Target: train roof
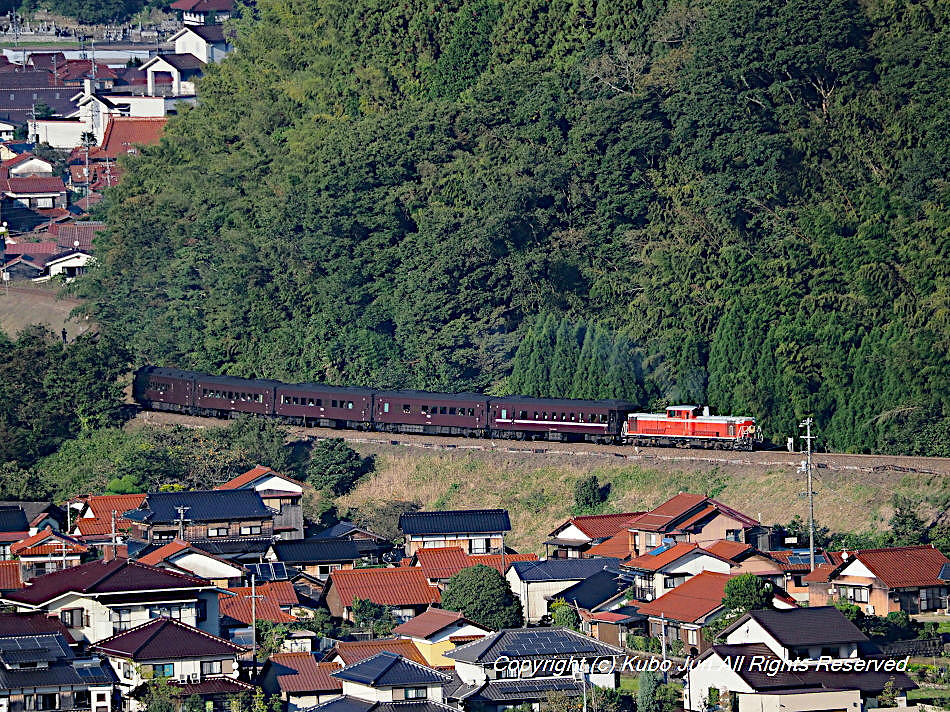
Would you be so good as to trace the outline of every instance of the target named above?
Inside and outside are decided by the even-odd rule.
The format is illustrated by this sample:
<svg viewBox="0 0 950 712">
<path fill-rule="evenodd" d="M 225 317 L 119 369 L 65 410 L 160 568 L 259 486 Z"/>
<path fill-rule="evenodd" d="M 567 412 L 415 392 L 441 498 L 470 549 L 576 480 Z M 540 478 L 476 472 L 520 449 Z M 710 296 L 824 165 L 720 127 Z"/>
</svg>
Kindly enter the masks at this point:
<svg viewBox="0 0 950 712">
<path fill-rule="evenodd" d="M 229 376 L 217 376 L 195 373 L 195 379 L 205 383 L 212 383 L 222 385 L 250 385 L 256 387 L 265 387 L 269 388 L 284 385 L 281 381 L 266 379 L 251 379 Z"/>
<path fill-rule="evenodd" d="M 680 418 L 670 418 L 666 412 L 656 413 L 634 412 L 630 412 L 627 417 L 662 420 L 668 422 L 706 422 L 710 423 L 717 422 L 738 423 L 751 420 L 755 422 L 755 418 L 751 416 L 730 416 L 720 415 L 696 416 L 685 420 Z"/>
<path fill-rule="evenodd" d="M 487 395 L 470 392 L 453 393 L 451 394 L 420 390 L 402 389 L 404 390 L 374 391 L 377 398 L 387 397 L 395 399 L 401 397 L 416 399 L 421 398 L 426 398 L 432 400 L 457 401 L 468 402 L 475 401 L 486 402 L 490 399 Z"/>
<path fill-rule="evenodd" d="M 343 393 L 355 395 L 372 396 L 375 390 L 369 388 L 354 386 L 340 386 L 320 383 L 308 382 L 303 383 L 285 384 L 280 385 L 281 388 L 290 389 L 311 390 L 332 393 Z"/>
<path fill-rule="evenodd" d="M 571 399 L 556 399 L 532 397 L 520 395 L 513 395 L 505 397 L 490 397 L 492 403 L 536 404 L 541 406 L 574 408 L 585 407 L 599 407 L 623 410 L 633 410 L 638 406 L 633 403 L 615 399 L 599 400 Z"/>
<path fill-rule="evenodd" d="M 152 374 L 180 378 L 188 378 L 205 375 L 201 373 L 174 368 L 147 365 L 139 368 L 135 374 Z"/>
</svg>

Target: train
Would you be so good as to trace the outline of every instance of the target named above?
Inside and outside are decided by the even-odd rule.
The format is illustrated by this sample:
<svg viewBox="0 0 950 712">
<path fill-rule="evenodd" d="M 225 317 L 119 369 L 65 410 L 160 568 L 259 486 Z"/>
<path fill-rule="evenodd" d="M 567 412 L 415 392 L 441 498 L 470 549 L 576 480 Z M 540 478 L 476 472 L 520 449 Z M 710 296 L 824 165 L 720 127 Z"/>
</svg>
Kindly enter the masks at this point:
<svg viewBox="0 0 950 712">
<path fill-rule="evenodd" d="M 713 416 L 695 406 L 670 406 L 665 413 L 639 413 L 635 404 L 620 400 L 587 400 L 536 398 L 524 396 L 491 396 L 475 393 L 441 393 L 413 390 L 382 390 L 311 383 L 289 384 L 274 380 L 238 378 L 149 365 L 139 368 L 134 375 L 132 393 L 134 401 L 145 410 L 166 411 L 206 417 L 229 418 L 244 414 L 273 418 L 287 424 L 312 427 L 479 438 L 629 444 L 751 450 L 763 440 L 753 417 Z"/>
</svg>

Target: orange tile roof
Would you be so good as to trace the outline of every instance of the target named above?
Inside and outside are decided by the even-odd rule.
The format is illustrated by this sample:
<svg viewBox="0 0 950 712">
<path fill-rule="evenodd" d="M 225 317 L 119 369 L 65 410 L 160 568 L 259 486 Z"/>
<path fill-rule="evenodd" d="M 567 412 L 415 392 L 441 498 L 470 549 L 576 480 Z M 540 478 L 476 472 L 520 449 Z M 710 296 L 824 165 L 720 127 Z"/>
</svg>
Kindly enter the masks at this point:
<svg viewBox="0 0 950 712">
<path fill-rule="evenodd" d="M 10 548 L 10 553 L 15 556 L 43 556 L 53 552 L 60 553 L 64 550 L 61 542 L 67 544 L 67 551 L 71 553 L 84 553 L 89 550 L 72 538 L 54 531 L 48 525 L 44 530 L 15 543 Z M 43 544 L 53 539 L 56 543 Z"/>
<path fill-rule="evenodd" d="M 658 554 L 654 555 L 648 553 L 632 559 L 624 564 L 626 567 L 649 571 L 656 571 L 677 560 L 695 550 L 700 548 L 698 544 L 681 542 Z"/>
<path fill-rule="evenodd" d="M 479 565 L 479 564 L 489 566 L 494 568 L 504 575 L 512 563 L 522 561 L 539 561 L 538 556 L 533 553 L 510 553 L 504 555 L 504 559 L 505 571 L 502 570 L 502 554 L 469 555 L 470 566 Z"/>
<path fill-rule="evenodd" d="M 19 561 L 0 561 L 0 589 L 5 591 L 21 589 L 25 587 L 21 577 Z"/>
<path fill-rule="evenodd" d="M 707 571 L 703 571 L 651 602 L 644 604 L 638 608 L 638 613 L 654 617 L 664 616 L 669 619 L 681 622 L 695 623 L 722 606 L 726 583 L 733 577 L 729 575 Z"/>
<path fill-rule="evenodd" d="M 190 548 L 190 544 L 180 539 L 175 539 L 167 544 L 139 558 L 138 562 L 154 566 L 164 561 L 174 555 Z"/>
<path fill-rule="evenodd" d="M 832 573 L 836 570 L 837 566 L 829 564 L 817 564 L 814 570 L 801 577 L 802 582 L 813 583 L 825 583 L 829 581 Z"/>
<path fill-rule="evenodd" d="M 305 487 L 304 483 L 277 472 L 271 468 L 259 465 L 246 472 L 214 488 L 217 489 L 238 489 L 250 483 L 263 476 L 268 474 L 276 476 L 302 487 Z"/>
<path fill-rule="evenodd" d="M 752 549 L 751 545 L 739 542 L 724 540 L 719 540 L 703 546 L 703 548 L 713 554 L 724 559 L 731 560 L 740 555 Z"/>
<path fill-rule="evenodd" d="M 90 158 L 101 159 L 105 158 L 116 159 L 118 156 L 136 152 L 135 146 L 157 144 L 162 137 L 167 120 L 165 117 L 132 117 L 110 116 L 101 144 L 94 152 L 90 151 Z"/>
<path fill-rule="evenodd" d="M 441 548 L 426 548 L 418 550 L 415 555 L 418 565 L 429 579 L 445 579 L 450 578 L 459 571 L 472 565 L 469 560 L 469 556 L 459 547 L 443 547 Z"/>
<path fill-rule="evenodd" d="M 393 633 L 412 637 L 425 638 L 445 629 L 449 626 L 465 620 L 460 612 L 446 610 L 435 608 L 431 608 L 394 628 Z"/>
<path fill-rule="evenodd" d="M 146 495 L 142 494 L 111 495 L 91 496 L 83 498 L 93 516 L 76 519 L 76 525 L 82 536 L 91 536 L 109 534 L 111 530 L 111 518 L 113 510 L 117 512 L 116 527 L 117 531 L 127 530 L 131 528 L 131 522 L 121 517 L 123 513 L 137 508 L 144 502 Z"/>
<path fill-rule="evenodd" d="M 337 663 L 318 662 L 313 654 L 305 652 L 294 653 L 277 653 L 270 656 L 268 663 L 276 677 L 277 683 L 281 691 L 290 693 L 309 692 L 329 692 L 342 690 L 342 680 L 330 675 L 343 667 Z"/>
<path fill-rule="evenodd" d="M 219 596 L 219 614 L 222 618 L 228 617 L 246 624 L 251 625 L 254 620 L 265 620 L 277 623 L 289 623 L 297 621 L 296 617 L 283 611 L 277 601 L 270 597 L 265 596 L 261 598 L 252 599 L 249 594 L 228 595 L 222 592 Z"/>
<path fill-rule="evenodd" d="M 624 513 L 593 515 L 585 515 L 573 517 L 561 527 L 571 523 L 592 539 L 611 537 L 619 532 L 624 531 L 630 520 L 645 512 L 628 512 Z"/>
<path fill-rule="evenodd" d="M 889 588 L 895 588 L 929 586 L 942 586 L 943 582 L 938 577 L 943 565 L 950 563 L 950 560 L 932 545 L 857 550 L 846 561 L 839 565 L 835 577 L 854 559 L 858 560 Z"/>
<path fill-rule="evenodd" d="M 418 567 L 401 567 L 376 569 L 340 570 L 331 573 L 329 586 L 336 588 L 344 605 L 349 607 L 354 599 L 367 599 L 379 604 L 388 605 L 416 605 L 436 603 L 440 600 L 438 589 L 430 585 L 422 569 Z"/>
<path fill-rule="evenodd" d="M 256 595 L 264 596 L 272 600 L 280 606 L 285 607 L 299 604 L 299 598 L 293 584 L 289 581 L 272 581 L 260 584 L 256 586 Z M 232 587 L 227 590 L 241 595 L 248 596 L 252 595 L 252 589 L 249 585 L 245 587 Z"/>
<path fill-rule="evenodd" d="M 650 531 L 671 531 L 696 524 L 699 521 L 717 511 L 734 518 L 745 526 L 754 526 L 759 524 L 757 521 L 718 501 L 701 495 L 681 492 L 655 508 L 636 517 L 629 522 L 629 528 Z"/>
<path fill-rule="evenodd" d="M 628 530 L 624 530 L 604 541 L 591 547 L 586 553 L 589 557 L 613 557 L 621 559 L 628 559 L 634 552 L 630 548 L 629 541 Z"/>
<path fill-rule="evenodd" d="M 426 660 L 412 641 L 404 638 L 391 638 L 362 641 L 352 641 L 340 642 L 328 653 L 327 658 L 332 658 L 335 651 L 343 661 L 344 665 L 350 665 L 373 656 L 381 652 L 391 652 L 423 665 L 428 665 Z"/>
</svg>

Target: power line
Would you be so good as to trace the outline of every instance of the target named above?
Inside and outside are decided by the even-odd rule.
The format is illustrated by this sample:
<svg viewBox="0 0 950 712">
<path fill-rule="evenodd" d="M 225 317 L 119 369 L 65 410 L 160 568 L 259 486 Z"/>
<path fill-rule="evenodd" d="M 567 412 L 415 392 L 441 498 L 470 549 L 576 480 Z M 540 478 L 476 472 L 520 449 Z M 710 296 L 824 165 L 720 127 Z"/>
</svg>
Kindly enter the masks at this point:
<svg viewBox="0 0 950 712">
<path fill-rule="evenodd" d="M 812 441 L 814 438 L 811 433 L 811 427 L 813 423 L 813 418 L 809 416 L 802 421 L 798 426 L 806 428 L 806 434 L 800 437 L 806 441 L 806 460 L 802 462 L 800 470 L 804 469 L 807 476 L 807 491 L 809 514 L 809 561 L 810 571 L 815 571 L 815 533 L 814 510 L 814 495 L 812 473 Z"/>
</svg>

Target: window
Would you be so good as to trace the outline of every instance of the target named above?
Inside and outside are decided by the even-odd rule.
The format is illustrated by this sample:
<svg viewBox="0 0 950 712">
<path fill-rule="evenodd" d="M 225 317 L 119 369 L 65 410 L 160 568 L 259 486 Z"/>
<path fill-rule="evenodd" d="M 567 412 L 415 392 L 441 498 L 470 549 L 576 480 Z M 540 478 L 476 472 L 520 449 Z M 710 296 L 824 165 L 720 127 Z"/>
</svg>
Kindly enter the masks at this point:
<svg viewBox="0 0 950 712">
<path fill-rule="evenodd" d="M 53 198 L 49 197 L 41 197 L 37 199 L 37 208 L 53 208 Z"/>
<path fill-rule="evenodd" d="M 127 608 L 113 610 L 113 624 L 114 634 L 120 632 L 127 630 L 131 627 L 131 609 Z"/>
<path fill-rule="evenodd" d="M 449 407 L 448 412 L 449 415 L 456 415 L 456 408 L 454 407 Z"/>
<path fill-rule="evenodd" d="M 475 412 L 474 408 L 469 408 L 468 411 L 468 415 L 474 417 L 475 413 Z"/>
<path fill-rule="evenodd" d="M 179 605 L 168 605 L 164 606 L 154 606 L 149 608 L 149 618 L 156 618 L 163 617 L 175 619 L 180 621 L 182 614 L 182 607 Z"/>
<path fill-rule="evenodd" d="M 68 628 L 79 628 L 83 626 L 84 612 L 82 608 L 72 608 L 70 609 L 63 609 L 60 613 L 61 622 Z"/>
<path fill-rule="evenodd" d="M 443 406 L 441 407 L 440 407 L 439 411 L 441 415 L 446 415 L 447 413 L 447 407 Z"/>
<path fill-rule="evenodd" d="M 347 401 L 346 406 L 347 409 L 353 409 L 354 407 L 354 402 L 352 401 Z"/>
<path fill-rule="evenodd" d="M 869 589 L 864 587 L 844 586 L 839 586 L 841 598 L 853 603 L 867 603 L 869 599 Z"/>
<path fill-rule="evenodd" d="M 647 545 L 652 547 L 656 545 L 657 539 L 656 534 L 651 533 L 647 535 Z"/>
<path fill-rule="evenodd" d="M 403 404 L 403 413 L 406 414 L 410 414 L 411 410 L 410 404 Z"/>
<path fill-rule="evenodd" d="M 730 541 L 739 542 L 741 535 L 741 530 L 737 529 L 727 529 L 726 532 L 726 539 Z"/>
<path fill-rule="evenodd" d="M 522 410 L 519 417 L 522 419 L 526 419 L 528 418 L 528 414 L 526 410 Z M 474 414 L 472 413 L 470 412 L 470 414 Z"/>
<path fill-rule="evenodd" d="M 338 406 L 338 402 L 335 398 L 331 401 L 331 405 L 333 408 L 337 408 Z"/>
<path fill-rule="evenodd" d="M 475 539 L 471 540 L 471 553 L 476 554 L 484 554 L 489 551 L 491 543 L 490 539 Z"/>
<path fill-rule="evenodd" d="M 228 535 L 229 531 L 228 527 L 216 527 L 208 529 L 208 537 L 223 537 Z"/>
<path fill-rule="evenodd" d="M 411 687 L 409 688 L 405 688 L 405 699 L 423 699 L 427 698 L 427 687 Z"/>
<path fill-rule="evenodd" d="M 216 661 L 202 661 L 201 666 L 201 671 L 202 675 L 212 675 L 221 674 L 222 670 L 222 664 L 220 660 Z"/>
<path fill-rule="evenodd" d="M 59 709 L 59 695 L 56 693 L 45 693 L 47 694 L 24 695 L 25 710 L 54 710 Z"/>
<path fill-rule="evenodd" d="M 91 707 L 91 694 L 89 690 L 75 690 L 73 693 L 73 707 L 80 709 L 89 708 Z"/>
<path fill-rule="evenodd" d="M 507 409 L 503 408 L 501 410 L 501 419 L 507 419 L 508 415 L 507 414 Z"/>
<path fill-rule="evenodd" d="M 389 411 L 389 405 L 391 405 L 387 402 L 386 401 L 383 405 L 383 411 L 384 413 L 388 413 Z"/>
<path fill-rule="evenodd" d="M 694 629 L 686 629 L 687 643 L 690 645 L 698 645 L 698 631 Z"/>
<path fill-rule="evenodd" d="M 152 672 L 154 677 L 174 677 L 174 663 L 167 663 L 165 664 L 152 665 Z"/>
<path fill-rule="evenodd" d="M 242 526 L 240 530 L 241 535 L 257 535 L 261 534 L 261 527 L 258 525 L 250 525 L 246 526 Z"/>
<path fill-rule="evenodd" d="M 207 601 L 203 599 L 199 599 L 196 603 L 196 619 L 198 623 L 203 622 L 207 620 Z"/>
</svg>

